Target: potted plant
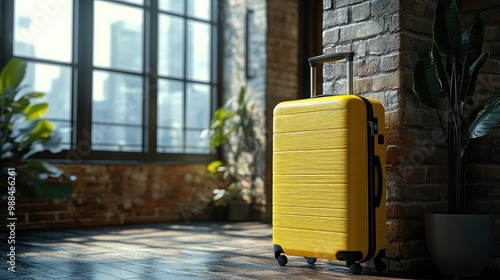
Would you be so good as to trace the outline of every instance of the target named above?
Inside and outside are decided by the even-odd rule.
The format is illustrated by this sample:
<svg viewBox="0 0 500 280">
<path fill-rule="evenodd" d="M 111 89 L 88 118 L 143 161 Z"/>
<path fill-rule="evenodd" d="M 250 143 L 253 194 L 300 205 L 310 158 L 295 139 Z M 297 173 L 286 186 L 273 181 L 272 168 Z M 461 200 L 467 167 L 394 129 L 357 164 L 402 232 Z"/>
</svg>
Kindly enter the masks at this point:
<svg viewBox="0 0 500 280">
<path fill-rule="evenodd" d="M 75 180 L 75 176 L 68 174 L 57 167 L 47 162 L 30 159 L 30 157 L 36 153 L 47 150 L 54 152 L 60 151 L 61 136 L 51 123 L 40 117 L 47 111 L 48 103 L 32 101 L 43 97 L 44 93 L 34 92 L 28 93 L 20 96 L 21 88 L 20 84 L 24 77 L 26 66 L 26 62 L 18 58 L 11 58 L 0 73 L 0 151 L 1 175 L 12 174 L 9 170 L 15 170 L 16 177 L 15 182 L 15 192 L 8 193 L 25 198 L 39 198 L 43 199 L 54 198 L 68 198 L 72 192 L 72 187 L 63 182 L 59 182 L 58 179 L 69 181 Z M 8 186 L 8 180 L 1 180 L 0 185 L 5 196 Z"/>
<path fill-rule="evenodd" d="M 434 15 L 434 24 L 432 34 L 433 42 L 432 49 L 422 54 L 414 69 L 413 80 L 413 93 L 423 103 L 437 110 L 447 141 L 448 167 L 448 211 L 444 214 L 432 213 L 426 214 L 425 220 L 427 244 L 431 258 L 440 272 L 445 275 L 463 277 L 473 277 L 479 275 L 487 264 L 493 240 L 494 230 L 494 214 L 472 214 L 467 211 L 467 192 L 465 176 L 466 158 L 466 150 L 469 139 L 484 136 L 500 123 L 500 90 L 492 91 L 487 98 L 479 98 L 480 94 L 476 89 L 476 82 L 479 71 L 488 57 L 488 53 L 481 53 L 484 33 L 484 23 L 479 12 L 470 25 L 462 32 L 459 15 L 460 0 L 439 0 Z"/>
<path fill-rule="evenodd" d="M 226 154 L 226 158 L 225 163 L 221 161 L 214 161 L 207 167 L 210 172 L 214 174 L 218 174 L 221 183 L 213 192 L 213 200 L 215 206 L 229 206 L 229 221 L 236 221 L 248 220 L 254 183 L 258 178 L 256 167 L 261 149 L 261 138 L 260 131 L 256 125 L 256 118 L 255 113 L 257 108 L 250 91 L 243 87 L 240 91 L 238 95 L 231 98 L 220 108 L 215 111 L 212 119 L 209 132 L 210 148 L 223 147 Z"/>
</svg>

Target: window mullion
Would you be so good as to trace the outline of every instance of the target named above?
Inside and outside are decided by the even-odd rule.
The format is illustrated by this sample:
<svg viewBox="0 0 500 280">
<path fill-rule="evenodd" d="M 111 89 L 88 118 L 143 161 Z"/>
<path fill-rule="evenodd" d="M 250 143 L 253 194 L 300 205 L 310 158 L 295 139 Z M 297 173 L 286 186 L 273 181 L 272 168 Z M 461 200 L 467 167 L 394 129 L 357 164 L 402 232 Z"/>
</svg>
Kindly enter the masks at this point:
<svg viewBox="0 0 500 280">
<path fill-rule="evenodd" d="M 1 62 L 2 67 L 6 65 L 8 61 L 13 55 L 13 44 L 14 40 L 13 36 L 14 32 L 14 0 L 2 0 L 0 4 L 0 10 L 1 14 L 0 15 L 2 21 L 0 33 L 0 39 L 2 43 L 1 46 L 0 56 Z"/>
<path fill-rule="evenodd" d="M 158 19 L 159 15 L 158 10 L 158 1 L 150 1 L 149 10 L 146 10 L 145 17 L 145 25 L 144 29 L 145 39 L 145 55 L 144 59 L 145 63 L 145 75 L 144 112 L 146 131 L 144 131 L 144 143 L 147 145 L 145 153 L 154 154 L 157 152 L 157 135 L 158 81 L 158 62 Z"/>
<path fill-rule="evenodd" d="M 184 65 L 183 70 L 183 80 L 184 78 L 183 87 L 183 108 L 182 113 L 183 111 L 182 142 L 182 152 L 186 154 L 187 144 L 187 88 L 188 90 L 187 83 L 187 73 L 188 63 L 187 59 L 189 50 L 188 49 L 188 20 L 187 16 L 188 8 L 188 3 L 186 0 L 184 7 L 184 14 L 183 19 L 184 23 L 183 46 L 184 46 L 183 61 Z"/>
<path fill-rule="evenodd" d="M 73 145 L 80 157 L 84 157 L 90 153 L 91 146 L 92 104 L 92 83 L 93 47 L 94 1 L 76 1 L 77 12 L 75 14 L 77 17 L 77 41 L 75 44 L 77 51 L 77 62 L 78 66 L 77 75 L 77 84 L 76 88 L 77 92 L 76 105 L 76 128 L 74 134 L 76 141 Z"/>
</svg>

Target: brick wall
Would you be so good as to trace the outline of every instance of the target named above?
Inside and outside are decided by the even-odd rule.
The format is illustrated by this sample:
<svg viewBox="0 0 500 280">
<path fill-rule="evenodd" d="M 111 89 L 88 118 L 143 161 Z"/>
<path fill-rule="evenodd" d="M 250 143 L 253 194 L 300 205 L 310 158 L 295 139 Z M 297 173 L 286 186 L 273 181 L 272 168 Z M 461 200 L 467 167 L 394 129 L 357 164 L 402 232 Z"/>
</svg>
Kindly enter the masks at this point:
<svg viewBox="0 0 500 280">
<path fill-rule="evenodd" d="M 266 151 L 272 151 L 272 119 L 274 107 L 281 101 L 286 100 L 297 99 L 299 95 L 298 90 L 298 40 L 299 36 L 298 31 L 298 0 L 267 0 L 267 34 L 266 49 L 267 57 L 266 84 L 266 109 L 265 116 L 266 122 L 267 140 Z M 266 152 L 266 167 L 265 174 L 266 196 L 267 204 L 266 219 L 269 223 L 272 218 L 272 167 L 272 152 Z"/>
<path fill-rule="evenodd" d="M 227 100 L 229 97 L 237 95 L 240 91 L 240 87 L 246 87 L 253 95 L 257 103 L 257 125 L 265 135 L 264 119 L 266 87 L 266 52 L 267 4 L 265 0 L 256 0 L 252 1 L 240 0 L 222 0 L 224 6 L 221 20 L 224 22 L 224 37 L 222 46 L 223 58 L 223 83 L 222 88 L 223 100 Z M 265 188 L 263 182 L 258 182 L 253 185 L 254 204 L 253 219 L 261 220 L 263 215 L 266 210 Z M 266 166 L 265 160 L 265 155 L 266 147 L 264 146 L 257 159 L 258 163 L 256 171 L 259 177 L 263 179 Z M 248 22 L 245 18 L 249 16 Z"/>
<path fill-rule="evenodd" d="M 155 222 L 205 220 L 212 218 L 209 202 L 214 186 L 203 165 L 197 166 L 166 166 L 144 165 L 104 165 L 73 164 L 59 166 L 79 177 L 73 184 L 74 192 L 71 200 L 29 201 L 18 200 L 16 210 L 18 221 L 15 226 L 19 229 L 53 227 L 75 227 L 128 224 L 150 222 Z"/>
<path fill-rule="evenodd" d="M 427 212 L 446 209 L 446 153 L 436 114 L 419 103 L 411 92 L 413 68 L 418 59 L 419 52 L 430 47 L 433 15 L 436 1 L 427 0 L 404 1 L 400 0 L 324 0 L 323 38 L 324 52 L 355 51 L 354 70 L 354 90 L 356 94 L 377 98 L 383 102 L 386 112 L 387 173 L 387 232 L 388 242 L 387 255 L 390 270 L 418 270 L 432 268 L 425 245 L 423 215 Z M 499 180 L 499 142 L 500 133 L 496 131 L 484 139 L 471 142 L 471 175 L 475 199 L 471 202 L 472 209 L 493 210 L 500 215 Z M 497 1 L 485 1 L 465 4 L 466 19 L 473 14 L 472 10 L 487 8 L 486 17 L 487 24 L 485 50 L 490 51 L 491 59 L 483 69 L 487 79 L 499 74 L 498 47 L 500 38 Z M 346 92 L 345 70 L 342 63 L 324 65 L 324 91 L 329 92 Z M 500 245 L 497 241 L 489 266 L 499 267 Z M 496 241 L 500 240 L 500 223 L 497 217 Z M 488 81 L 489 86 L 495 82 Z"/>
</svg>

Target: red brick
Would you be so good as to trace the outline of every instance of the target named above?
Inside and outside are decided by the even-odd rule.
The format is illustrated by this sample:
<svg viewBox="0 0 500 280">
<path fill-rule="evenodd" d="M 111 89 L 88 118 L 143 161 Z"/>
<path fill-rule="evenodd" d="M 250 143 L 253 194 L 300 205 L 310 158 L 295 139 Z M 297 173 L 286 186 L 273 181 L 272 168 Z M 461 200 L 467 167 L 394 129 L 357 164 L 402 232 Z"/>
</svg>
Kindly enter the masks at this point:
<svg viewBox="0 0 500 280">
<path fill-rule="evenodd" d="M 387 204 L 387 219 L 422 219 L 424 214 L 426 211 L 425 204 L 421 203 L 403 202 L 392 202 Z"/>
<path fill-rule="evenodd" d="M 445 166 L 429 166 L 427 170 L 427 173 L 425 182 L 428 183 L 446 183 L 447 181 L 447 176 L 448 168 Z"/>
<path fill-rule="evenodd" d="M 462 8 L 461 6 L 462 11 L 483 11 L 491 9 L 498 9 L 498 1 L 496 0 L 485 0 L 481 1 L 462 1 Z"/>
<path fill-rule="evenodd" d="M 410 185 L 400 183 L 392 185 L 393 184 L 388 185 L 388 190 L 387 201 L 402 201 L 425 202 L 430 202 L 443 201 L 445 197 L 446 190 L 445 185 L 426 185 L 422 184 Z"/>
<path fill-rule="evenodd" d="M 406 240 L 415 239 L 422 239 L 425 237 L 424 220 L 391 220 L 387 222 L 387 236 L 390 241 Z"/>
<path fill-rule="evenodd" d="M 56 220 L 56 216 L 55 213 L 52 212 L 48 213 L 38 212 L 40 213 L 30 213 L 29 216 L 29 220 L 30 224 L 32 222 L 50 221 L 54 221 Z"/>
<path fill-rule="evenodd" d="M 489 164 L 471 164 L 469 168 L 470 168 L 470 175 L 472 179 L 480 179 L 485 181 L 490 180 L 500 180 L 500 167 L 499 165 Z"/>
<path fill-rule="evenodd" d="M 407 126 L 418 127 L 423 127 L 424 123 L 423 112 L 422 110 L 410 109 L 405 109 L 403 115 L 403 124 Z"/>
</svg>

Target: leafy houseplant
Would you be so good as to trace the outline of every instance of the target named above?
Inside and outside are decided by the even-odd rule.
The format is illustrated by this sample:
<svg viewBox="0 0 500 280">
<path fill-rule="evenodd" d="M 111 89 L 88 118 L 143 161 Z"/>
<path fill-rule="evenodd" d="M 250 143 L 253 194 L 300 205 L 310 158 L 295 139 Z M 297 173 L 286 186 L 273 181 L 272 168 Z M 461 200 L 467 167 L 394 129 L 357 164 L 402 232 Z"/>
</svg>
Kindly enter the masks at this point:
<svg viewBox="0 0 500 280">
<path fill-rule="evenodd" d="M 256 171 L 256 166 L 261 148 L 262 136 L 256 124 L 256 119 L 255 114 L 256 108 L 256 104 L 252 97 L 251 93 L 245 88 L 241 88 L 239 94 L 229 99 L 224 106 L 216 110 L 211 121 L 209 133 L 210 145 L 210 149 L 217 147 L 223 147 L 227 153 L 227 159 L 225 163 L 221 161 L 215 161 L 209 164 L 207 168 L 211 173 L 221 176 L 224 187 L 215 189 L 213 198 L 215 206 L 224 206 L 230 204 L 235 201 L 244 201 L 246 205 L 252 203 L 252 194 L 253 186 L 258 177 Z"/>
<path fill-rule="evenodd" d="M 32 101 L 41 98 L 45 94 L 38 92 L 32 92 L 19 96 L 22 88 L 20 84 L 24 77 L 26 69 L 26 62 L 18 58 L 12 58 L 0 72 L 0 150 L 1 176 L 7 174 L 9 168 L 14 168 L 16 172 L 16 194 L 31 198 L 35 197 L 44 199 L 51 198 L 65 198 L 71 196 L 72 188 L 64 183 L 58 182 L 55 178 L 74 181 L 75 177 L 46 162 L 28 159 L 36 153 L 47 150 L 54 152 L 60 151 L 61 136 L 51 123 L 41 117 L 48 110 L 48 104 L 41 102 L 36 103 Z M 7 189 L 7 180 L 1 180 L 0 184 L 3 195 Z"/>
<path fill-rule="evenodd" d="M 488 53 L 481 53 L 484 34 L 484 23 L 479 13 L 475 16 L 470 26 L 463 31 L 460 24 L 459 9 L 461 1 L 453 0 L 440 0 L 435 10 L 433 32 L 432 31 L 433 44 L 431 50 L 422 54 L 415 68 L 413 76 L 413 92 L 418 99 L 425 104 L 437 110 L 444 131 L 447 137 L 448 171 L 448 214 L 452 215 L 451 219 L 456 219 L 461 215 L 467 213 L 467 191 L 465 179 L 465 164 L 466 150 L 469 139 L 484 136 L 500 123 L 500 91 L 496 90 L 489 94 L 488 98 L 483 98 L 476 88 L 476 83 L 479 71 L 487 59 Z M 449 264 L 444 264 L 445 268 L 440 268 L 436 257 L 432 256 L 433 251 L 450 251 L 445 247 L 447 249 L 429 249 L 431 256 L 438 267 L 443 274 L 467 277 L 472 275 L 462 275 L 463 270 L 451 268 Z M 428 228 L 433 223 L 443 224 L 428 215 L 425 221 L 431 220 L 426 226 L 428 247 L 444 241 L 432 241 L 430 236 L 434 231 Z M 455 224 L 451 230 L 452 236 L 444 236 L 445 240 L 456 240 L 462 238 L 456 238 L 460 231 L 457 226 L 465 232 L 468 230 Z M 482 239 L 478 234 L 478 227 L 471 230 L 473 240 Z M 471 223 L 475 226 L 481 218 L 473 215 Z M 493 214 L 484 220 L 487 224 L 491 222 Z M 464 248 L 466 244 L 455 244 L 455 248 Z M 484 230 L 488 234 L 484 239 L 489 240 L 491 230 Z M 487 261 L 489 256 L 489 250 L 486 246 L 487 256 L 483 258 Z M 444 235 L 445 229 L 439 228 L 440 235 Z M 451 261 L 457 258 L 447 256 Z M 473 254 L 472 258 L 481 259 Z M 484 266 L 476 273 L 479 274 Z M 460 253 L 454 252 L 455 256 Z"/>
</svg>

